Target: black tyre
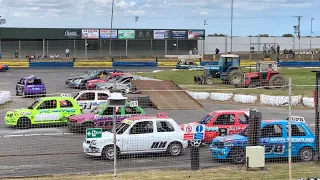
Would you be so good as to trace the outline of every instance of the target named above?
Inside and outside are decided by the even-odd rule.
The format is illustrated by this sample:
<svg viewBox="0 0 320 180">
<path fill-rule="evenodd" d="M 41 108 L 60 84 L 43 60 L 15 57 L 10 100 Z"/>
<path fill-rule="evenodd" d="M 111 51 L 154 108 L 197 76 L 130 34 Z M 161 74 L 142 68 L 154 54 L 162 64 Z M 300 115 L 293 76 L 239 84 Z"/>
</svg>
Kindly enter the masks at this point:
<svg viewBox="0 0 320 180">
<path fill-rule="evenodd" d="M 283 86 L 287 85 L 286 79 L 282 75 L 278 74 L 279 75 L 275 75 L 271 77 L 269 81 L 269 85 L 271 89 L 276 89 L 283 88 Z"/>
<path fill-rule="evenodd" d="M 231 85 L 238 86 L 238 87 L 242 85 L 244 81 L 244 76 L 242 72 L 241 74 L 241 72 L 237 70 L 233 70 L 233 71 L 227 73 L 227 79 Z"/>
<path fill-rule="evenodd" d="M 311 161 L 313 160 L 314 152 L 310 147 L 302 147 L 304 148 L 300 149 L 299 154 L 299 160 L 307 162 L 307 161 Z"/>
<path fill-rule="evenodd" d="M 181 143 L 176 142 L 172 142 L 171 145 L 170 143 L 167 149 L 168 154 L 170 154 L 172 156 L 180 156 L 182 153 L 182 147 Z"/>
<path fill-rule="evenodd" d="M 246 157 L 245 153 L 245 149 L 240 147 L 239 148 L 235 147 L 237 148 L 233 148 L 230 153 L 231 153 L 230 156 L 231 159 L 233 163 L 237 164 L 241 164 L 245 162 L 245 157 Z"/>
<path fill-rule="evenodd" d="M 205 80 L 205 84 L 209 85 L 213 85 L 214 84 L 214 80 L 213 77 L 206 77 Z"/>
<path fill-rule="evenodd" d="M 26 117 L 22 117 L 21 119 L 20 117 L 17 123 L 17 128 L 20 129 L 27 129 L 31 128 L 31 123 L 30 119 Z"/>
<path fill-rule="evenodd" d="M 104 147 L 102 151 L 102 158 L 106 160 L 113 160 L 114 158 L 114 147 L 113 145 L 109 145 L 109 146 Z M 119 150 L 117 147 L 117 158 L 118 156 L 120 153 L 119 154 Z"/>
</svg>

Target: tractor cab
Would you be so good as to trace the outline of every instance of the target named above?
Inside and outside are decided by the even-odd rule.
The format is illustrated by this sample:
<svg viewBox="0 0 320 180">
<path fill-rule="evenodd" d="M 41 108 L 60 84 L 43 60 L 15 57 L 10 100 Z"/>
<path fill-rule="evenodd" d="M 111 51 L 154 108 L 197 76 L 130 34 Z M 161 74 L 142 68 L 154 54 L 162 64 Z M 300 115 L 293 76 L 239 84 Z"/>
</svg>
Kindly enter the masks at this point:
<svg viewBox="0 0 320 180">
<path fill-rule="evenodd" d="M 240 57 L 237 55 L 229 54 L 225 54 L 227 55 L 221 55 L 219 60 L 218 63 L 219 69 L 221 73 L 222 74 L 226 74 L 229 69 L 230 68 L 234 67 L 238 68 L 240 65 Z"/>
</svg>

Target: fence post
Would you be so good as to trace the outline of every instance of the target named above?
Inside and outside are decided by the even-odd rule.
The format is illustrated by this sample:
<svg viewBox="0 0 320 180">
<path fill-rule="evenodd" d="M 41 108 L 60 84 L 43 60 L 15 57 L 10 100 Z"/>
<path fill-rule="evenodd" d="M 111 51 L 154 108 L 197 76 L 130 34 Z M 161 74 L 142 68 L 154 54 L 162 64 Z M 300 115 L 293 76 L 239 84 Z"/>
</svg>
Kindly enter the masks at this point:
<svg viewBox="0 0 320 180">
<path fill-rule="evenodd" d="M 73 47 L 74 49 L 74 57 L 76 57 L 76 40 L 74 39 Z"/>
<path fill-rule="evenodd" d="M 45 39 L 43 39 L 43 46 L 42 57 L 46 56 L 45 55 Z"/>
<path fill-rule="evenodd" d="M 0 39 L 0 53 L 2 51 L 2 47 L 1 38 Z"/>
<path fill-rule="evenodd" d="M 21 57 L 21 40 L 19 40 L 18 43 L 19 43 L 18 46 L 18 52 Z"/>
<path fill-rule="evenodd" d="M 289 173 L 289 180 L 292 180 L 292 162 L 291 151 L 292 145 L 291 141 L 292 143 L 292 137 L 291 139 L 292 134 L 290 133 L 292 133 L 291 128 L 292 130 L 291 123 L 292 116 L 291 113 L 292 95 L 292 86 L 291 77 L 289 77 L 289 81 L 288 86 L 289 86 L 288 97 L 288 115 L 289 113 L 288 122 L 288 127 L 289 125 L 288 132 L 289 130 L 288 135 L 288 157 Z"/>
<path fill-rule="evenodd" d="M 46 53 L 48 57 L 49 53 L 49 40 L 47 40 L 47 47 L 46 52 L 48 53 Z"/>
<path fill-rule="evenodd" d="M 87 39 L 85 39 L 85 58 L 88 59 L 87 48 L 88 46 Z"/>
<path fill-rule="evenodd" d="M 126 56 L 128 56 L 128 39 L 126 39 Z"/>
<path fill-rule="evenodd" d="M 165 39 L 165 55 L 167 55 L 167 39 Z"/>
</svg>

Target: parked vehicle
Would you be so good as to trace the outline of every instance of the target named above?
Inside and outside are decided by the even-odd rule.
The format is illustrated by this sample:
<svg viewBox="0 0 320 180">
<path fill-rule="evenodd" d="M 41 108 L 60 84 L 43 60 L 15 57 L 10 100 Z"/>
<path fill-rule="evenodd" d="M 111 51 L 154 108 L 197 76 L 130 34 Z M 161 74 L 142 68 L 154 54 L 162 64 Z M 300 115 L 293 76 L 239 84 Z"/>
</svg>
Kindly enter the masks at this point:
<svg viewBox="0 0 320 180">
<path fill-rule="evenodd" d="M 106 76 L 103 76 L 105 77 L 99 79 L 95 79 L 87 81 L 86 85 L 86 89 L 91 90 L 89 89 L 94 89 L 95 85 L 95 84 L 100 83 L 107 82 L 113 78 L 118 76 L 122 76 L 127 74 L 128 73 L 117 72 L 114 72 L 110 73 L 110 75 Z"/>
</svg>

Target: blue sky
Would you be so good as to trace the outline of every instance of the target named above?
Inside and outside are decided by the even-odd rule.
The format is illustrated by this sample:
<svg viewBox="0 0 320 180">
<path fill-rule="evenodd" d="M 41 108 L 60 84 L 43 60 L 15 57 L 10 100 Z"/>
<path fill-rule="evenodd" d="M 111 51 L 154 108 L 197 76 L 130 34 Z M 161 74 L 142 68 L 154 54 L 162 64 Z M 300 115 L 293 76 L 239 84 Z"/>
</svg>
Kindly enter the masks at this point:
<svg viewBox="0 0 320 180">
<path fill-rule="evenodd" d="M 159 28 L 164 29 L 206 29 L 206 34 L 222 33 L 230 35 L 230 26 L 231 0 L 125 0 L 115 0 L 114 13 L 114 28 L 142 28 L 155 29 Z M 7 0 L 0 0 L 0 14 L 8 23 L 0 26 L 5 27 L 23 27 L 76 28 L 110 28 L 111 4 L 113 0 Z M 234 0 L 234 13 L 233 36 L 244 36 L 261 34 L 280 35 L 287 33 L 293 34 L 293 25 L 297 25 L 297 19 L 291 16 L 303 16 L 301 20 L 301 35 L 310 35 L 311 18 L 315 18 L 313 22 L 313 27 L 314 35 L 320 36 L 320 0 Z M 135 16 L 139 16 L 139 20 L 135 24 Z M 204 20 L 206 20 L 208 25 L 204 26 Z"/>
</svg>

